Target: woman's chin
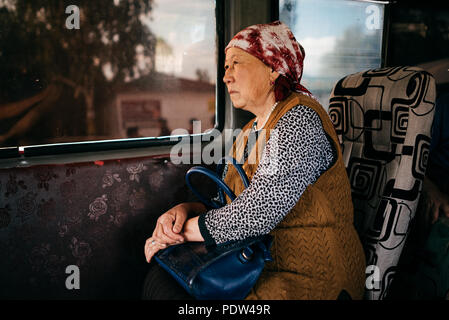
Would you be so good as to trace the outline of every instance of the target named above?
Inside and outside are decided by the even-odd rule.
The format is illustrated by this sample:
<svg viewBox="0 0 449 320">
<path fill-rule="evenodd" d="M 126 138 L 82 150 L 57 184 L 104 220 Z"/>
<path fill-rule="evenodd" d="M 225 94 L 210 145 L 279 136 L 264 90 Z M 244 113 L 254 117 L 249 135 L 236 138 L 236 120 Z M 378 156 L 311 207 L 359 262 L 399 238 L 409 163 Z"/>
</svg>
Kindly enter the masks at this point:
<svg viewBox="0 0 449 320">
<path fill-rule="evenodd" d="M 231 98 L 232 105 L 233 103 L 234 108 L 239 109 L 243 109 L 245 108 L 245 104 L 241 103 L 240 103 L 237 101 L 232 101 L 232 100 Z"/>
</svg>

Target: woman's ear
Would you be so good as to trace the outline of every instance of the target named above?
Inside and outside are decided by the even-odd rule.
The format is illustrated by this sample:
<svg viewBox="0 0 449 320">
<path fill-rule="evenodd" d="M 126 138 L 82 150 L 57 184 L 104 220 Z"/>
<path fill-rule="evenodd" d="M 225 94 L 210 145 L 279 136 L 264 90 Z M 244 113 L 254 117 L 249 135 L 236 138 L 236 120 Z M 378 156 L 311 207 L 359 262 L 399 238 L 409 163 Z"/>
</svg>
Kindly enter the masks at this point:
<svg viewBox="0 0 449 320">
<path fill-rule="evenodd" d="M 280 74 L 277 72 L 273 70 L 271 70 L 270 76 L 270 80 L 273 84 L 279 76 Z"/>
</svg>

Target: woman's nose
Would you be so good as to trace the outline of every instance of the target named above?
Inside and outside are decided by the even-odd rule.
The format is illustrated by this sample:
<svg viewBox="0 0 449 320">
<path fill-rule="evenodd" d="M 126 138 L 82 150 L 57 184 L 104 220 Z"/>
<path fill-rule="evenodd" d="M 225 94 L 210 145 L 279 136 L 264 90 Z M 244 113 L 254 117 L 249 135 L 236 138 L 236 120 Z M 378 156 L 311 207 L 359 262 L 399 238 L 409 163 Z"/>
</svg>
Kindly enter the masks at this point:
<svg viewBox="0 0 449 320">
<path fill-rule="evenodd" d="M 230 68 L 226 69 L 225 74 L 223 78 L 223 80 L 225 84 L 229 84 L 233 79 L 233 78 L 229 70 L 229 69 Z"/>
</svg>

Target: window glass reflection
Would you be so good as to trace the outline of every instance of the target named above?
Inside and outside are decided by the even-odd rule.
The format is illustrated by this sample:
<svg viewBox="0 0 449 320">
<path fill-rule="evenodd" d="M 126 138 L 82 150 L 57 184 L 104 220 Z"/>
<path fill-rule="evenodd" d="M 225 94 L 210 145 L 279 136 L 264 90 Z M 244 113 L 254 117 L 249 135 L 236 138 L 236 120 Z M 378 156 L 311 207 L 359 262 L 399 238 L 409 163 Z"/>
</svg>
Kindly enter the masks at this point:
<svg viewBox="0 0 449 320">
<path fill-rule="evenodd" d="M 47 1 L 0 0 L 0 117 L 0 147 L 33 145 L 53 143 L 86 141 L 170 135 L 172 130 L 182 128 L 189 130 L 192 120 L 201 120 L 204 130 L 214 126 L 215 118 L 216 49 L 215 40 L 215 2 L 210 0 L 102 0 L 86 2 L 78 2 L 78 6 L 71 6 L 70 1 L 51 2 Z"/>
<path fill-rule="evenodd" d="M 441 3 L 439 6 L 430 6 L 424 3 L 417 3 L 412 6 L 403 4 L 399 4 L 392 7 L 391 14 L 391 26 L 389 32 L 388 56 L 387 60 L 389 65 L 416 65 L 430 73 L 434 76 L 437 87 L 437 96 L 449 91 L 449 8 Z"/>
</svg>

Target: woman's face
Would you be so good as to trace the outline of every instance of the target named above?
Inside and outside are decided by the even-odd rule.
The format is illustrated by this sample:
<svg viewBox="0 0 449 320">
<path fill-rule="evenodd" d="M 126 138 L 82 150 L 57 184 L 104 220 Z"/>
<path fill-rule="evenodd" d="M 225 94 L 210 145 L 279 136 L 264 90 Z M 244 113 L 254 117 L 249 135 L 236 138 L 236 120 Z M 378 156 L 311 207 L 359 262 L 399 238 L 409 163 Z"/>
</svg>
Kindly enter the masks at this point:
<svg viewBox="0 0 449 320">
<path fill-rule="evenodd" d="M 225 74 L 223 80 L 227 87 L 231 99 L 233 103 L 234 107 L 252 111 L 256 108 L 265 105 L 271 94 L 273 94 L 271 82 L 275 80 L 277 73 L 272 71 L 271 68 L 255 57 L 238 48 L 232 47 L 226 51 L 225 70 Z"/>
</svg>

